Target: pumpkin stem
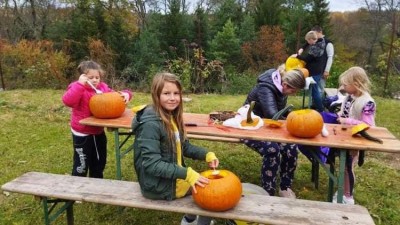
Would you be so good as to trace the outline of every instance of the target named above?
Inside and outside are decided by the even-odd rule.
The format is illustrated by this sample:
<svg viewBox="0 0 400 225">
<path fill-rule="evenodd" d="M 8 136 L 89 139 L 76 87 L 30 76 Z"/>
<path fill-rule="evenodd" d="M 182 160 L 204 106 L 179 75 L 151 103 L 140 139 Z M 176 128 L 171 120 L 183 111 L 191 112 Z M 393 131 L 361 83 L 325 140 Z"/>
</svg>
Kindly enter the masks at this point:
<svg viewBox="0 0 400 225">
<path fill-rule="evenodd" d="M 383 144 L 383 141 L 381 139 L 374 137 L 373 137 L 370 135 L 364 130 L 360 131 L 359 134 L 363 137 L 367 139 L 378 143 Z"/>
<path fill-rule="evenodd" d="M 247 113 L 247 121 L 245 121 L 249 124 L 253 123 L 253 120 L 251 116 L 252 111 L 255 105 L 255 101 L 251 101 L 250 106 Z"/>
<path fill-rule="evenodd" d="M 294 107 L 292 106 L 294 105 L 290 104 L 288 105 L 284 108 L 276 113 L 272 118 L 272 120 L 279 120 L 279 117 L 280 119 L 282 115 L 286 113 Z"/>
</svg>

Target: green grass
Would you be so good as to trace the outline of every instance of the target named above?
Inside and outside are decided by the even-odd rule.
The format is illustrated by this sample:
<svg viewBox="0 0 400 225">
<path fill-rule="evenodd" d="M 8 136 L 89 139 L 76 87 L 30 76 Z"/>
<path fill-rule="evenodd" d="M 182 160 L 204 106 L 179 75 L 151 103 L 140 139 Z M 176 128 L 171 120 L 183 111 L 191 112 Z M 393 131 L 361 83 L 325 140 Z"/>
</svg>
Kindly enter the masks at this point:
<svg viewBox="0 0 400 225">
<path fill-rule="evenodd" d="M 15 90 L 0 92 L 0 181 L 1 185 L 29 171 L 37 171 L 61 174 L 69 174 L 72 166 L 72 147 L 69 123 L 69 108 L 63 106 L 61 99 L 63 90 Z M 357 179 L 355 190 L 355 197 L 357 203 L 366 207 L 373 217 L 376 224 L 400 224 L 400 194 L 399 155 L 395 154 L 367 152 L 365 166 L 356 168 Z M 127 208 L 122 209 L 114 206 L 84 203 L 74 205 L 75 224 L 179 224 L 182 214 Z M 238 175 L 243 182 L 259 184 L 259 174 L 261 163 L 260 156 L 241 144 L 235 144 L 193 140 L 192 142 L 215 152 L 221 161 L 220 167 L 231 170 Z M 40 203 L 31 196 L 13 193 L 2 193 L 0 197 L 0 224 L 43 224 L 43 211 Z M 185 112 L 207 113 L 217 110 L 237 110 L 245 100 L 245 95 L 207 95 L 187 95 L 194 100 L 185 104 Z M 326 200 L 327 182 L 327 176 L 320 168 L 320 188 L 316 190 L 310 180 L 310 163 L 301 154 L 293 188 L 299 198 L 322 201 Z M 400 101 L 376 98 L 378 106 L 377 122 L 378 126 L 387 127 L 398 139 L 400 136 L 399 120 Z M 107 132 L 109 142 L 108 153 L 108 160 L 105 172 L 105 177 L 111 179 L 115 178 L 115 168 L 114 143 L 112 133 Z M 124 180 L 136 180 L 133 164 L 132 154 L 128 154 L 122 160 L 122 172 Z M 150 102 L 150 94 L 136 93 L 135 98 L 128 107 Z M 188 161 L 194 168 L 200 171 L 207 169 L 204 163 Z M 298 108 L 301 103 L 301 97 L 290 97 L 289 101 Z M 65 224 L 65 214 L 54 224 Z"/>
</svg>

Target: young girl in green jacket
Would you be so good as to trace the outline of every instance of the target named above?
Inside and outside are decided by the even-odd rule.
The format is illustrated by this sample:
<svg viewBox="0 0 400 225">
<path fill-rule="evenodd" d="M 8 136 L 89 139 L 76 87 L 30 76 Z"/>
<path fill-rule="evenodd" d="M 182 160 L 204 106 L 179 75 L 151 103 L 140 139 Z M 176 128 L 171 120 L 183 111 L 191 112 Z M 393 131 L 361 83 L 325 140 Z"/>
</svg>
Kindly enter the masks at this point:
<svg viewBox="0 0 400 225">
<path fill-rule="evenodd" d="M 183 119 L 182 88 L 181 84 L 175 75 L 168 73 L 159 73 L 154 77 L 151 89 L 153 104 L 146 107 L 138 112 L 134 118 L 132 124 L 132 128 L 135 135 L 134 148 L 134 164 L 143 196 L 152 199 L 158 199 L 171 200 L 183 197 L 193 192 L 196 193 L 196 185 L 203 187 L 208 184 L 209 180 L 201 175 L 190 167 L 185 166 L 184 157 L 188 157 L 193 159 L 206 161 L 211 169 L 219 166 L 219 161 L 213 152 L 208 152 L 204 149 L 193 145 L 187 140 Z M 182 220 L 181 224 L 210 224 L 211 218 L 193 215 L 185 215 Z"/>
</svg>

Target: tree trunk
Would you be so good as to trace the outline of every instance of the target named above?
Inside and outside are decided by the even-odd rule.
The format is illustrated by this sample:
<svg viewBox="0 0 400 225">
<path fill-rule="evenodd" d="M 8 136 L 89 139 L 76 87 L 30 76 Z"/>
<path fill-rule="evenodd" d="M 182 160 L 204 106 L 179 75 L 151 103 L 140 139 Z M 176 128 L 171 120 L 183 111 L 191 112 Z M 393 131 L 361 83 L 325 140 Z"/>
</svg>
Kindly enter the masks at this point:
<svg viewBox="0 0 400 225">
<path fill-rule="evenodd" d="M 385 77 L 384 89 L 384 93 L 387 94 L 391 94 L 389 93 L 388 92 L 388 81 L 390 72 L 391 60 L 393 49 L 393 45 L 394 39 L 396 35 L 396 23 L 397 25 L 396 11 L 393 11 L 393 17 L 392 28 L 391 39 L 389 49 L 388 57 L 387 61 L 387 65 Z"/>
</svg>

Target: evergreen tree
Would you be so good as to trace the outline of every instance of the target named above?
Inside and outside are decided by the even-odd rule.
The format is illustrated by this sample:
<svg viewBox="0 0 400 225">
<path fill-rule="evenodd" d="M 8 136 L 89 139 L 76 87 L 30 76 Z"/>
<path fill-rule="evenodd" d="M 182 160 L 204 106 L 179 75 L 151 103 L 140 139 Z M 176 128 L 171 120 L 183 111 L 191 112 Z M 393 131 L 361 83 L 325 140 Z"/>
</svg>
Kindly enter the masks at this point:
<svg viewBox="0 0 400 225">
<path fill-rule="evenodd" d="M 285 34 L 285 43 L 287 50 L 287 52 L 291 54 L 294 53 L 305 43 L 304 36 L 314 25 L 311 21 L 311 11 L 313 3 L 313 0 L 290 0 L 292 1 L 287 1 L 284 13 L 286 15 L 286 19 L 282 22 L 282 29 Z"/>
<path fill-rule="evenodd" d="M 195 11 L 194 16 L 194 34 L 195 32 L 194 42 L 197 43 L 200 48 L 205 49 L 208 47 L 207 44 L 209 32 L 208 29 L 208 25 L 207 16 L 205 13 L 204 9 L 199 5 L 198 5 Z"/>
<path fill-rule="evenodd" d="M 323 28 L 324 34 L 328 34 L 328 36 L 330 32 L 329 21 L 330 21 L 329 16 L 329 7 L 328 9 L 329 4 L 330 3 L 325 0 L 313 0 L 313 5 L 311 15 L 311 19 L 310 21 L 312 25 L 313 26 L 317 25 Z"/>
<path fill-rule="evenodd" d="M 224 26 L 227 22 L 229 20 L 237 27 L 239 27 L 240 23 L 242 22 L 243 14 L 242 6 L 239 4 L 234 0 L 226 0 L 224 1 L 218 2 L 216 5 L 216 9 L 210 20 L 210 37 L 214 38 L 214 37 Z"/>
<path fill-rule="evenodd" d="M 255 23 L 254 19 L 251 15 L 247 14 L 244 17 L 244 19 L 240 25 L 239 33 L 238 35 L 240 39 L 241 43 L 248 42 L 253 40 L 256 38 Z"/>
<path fill-rule="evenodd" d="M 186 41 L 191 39 L 189 30 L 191 30 L 190 23 L 191 20 L 186 17 L 181 11 L 181 0 L 170 0 L 169 9 L 169 13 L 165 17 L 164 24 L 162 27 L 162 36 L 165 41 L 163 44 L 163 49 L 168 49 L 168 51 L 170 58 L 183 57 L 185 53 L 185 47 L 184 45 Z"/>
<path fill-rule="evenodd" d="M 210 42 L 211 53 L 214 59 L 219 60 L 226 65 L 230 65 L 235 66 L 240 61 L 240 42 L 235 32 L 236 28 L 229 18 L 222 30 L 223 31 L 218 32 L 215 38 Z"/>
<path fill-rule="evenodd" d="M 282 12 L 282 6 L 284 2 L 284 0 L 260 0 L 256 3 L 255 12 L 255 22 L 258 29 L 262 26 L 267 25 L 271 26 L 280 25 L 280 19 Z"/>
<path fill-rule="evenodd" d="M 162 51 L 160 47 L 160 43 L 157 34 L 157 32 L 153 32 L 149 29 L 143 29 L 135 43 L 134 50 L 133 59 L 128 67 L 124 70 L 123 75 L 133 82 L 138 83 L 147 82 L 149 77 L 149 70 L 153 65 L 158 66 L 163 65 L 165 58 L 162 57 Z"/>
<path fill-rule="evenodd" d="M 98 28 L 94 19 L 93 8 L 90 0 L 83 0 L 77 2 L 76 8 L 71 15 L 71 19 L 70 23 L 66 26 L 67 34 L 66 39 L 69 43 L 69 52 L 73 61 L 80 61 L 89 55 L 88 48 L 88 41 L 90 37 L 94 37 L 99 33 Z"/>
</svg>

